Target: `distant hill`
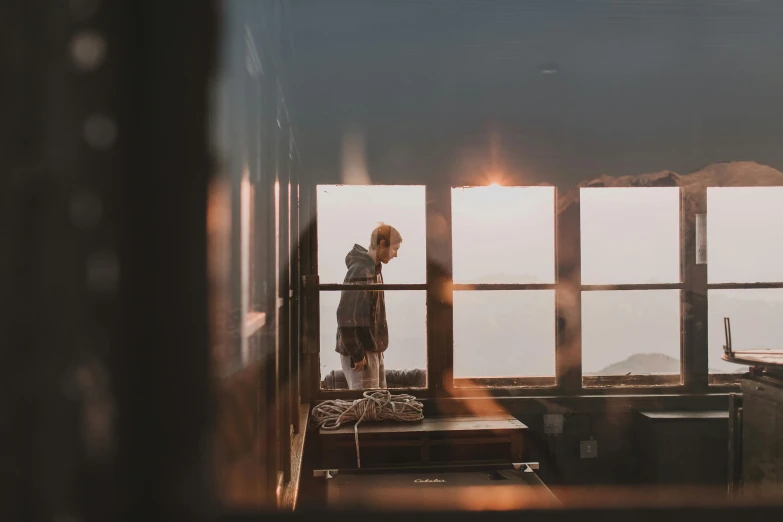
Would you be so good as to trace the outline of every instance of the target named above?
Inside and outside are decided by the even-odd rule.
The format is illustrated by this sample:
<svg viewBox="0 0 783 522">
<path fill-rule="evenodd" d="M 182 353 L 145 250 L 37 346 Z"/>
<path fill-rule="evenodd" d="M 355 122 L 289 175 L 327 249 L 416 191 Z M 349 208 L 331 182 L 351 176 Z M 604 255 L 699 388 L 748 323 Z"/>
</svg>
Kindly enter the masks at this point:
<svg viewBox="0 0 783 522">
<path fill-rule="evenodd" d="M 680 360 L 663 354 L 651 353 L 653 354 L 635 354 L 622 361 L 609 365 L 598 372 L 586 373 L 586 375 L 604 376 L 656 374 L 676 374 L 680 373 Z M 745 372 L 744 367 L 738 366 L 737 372 Z M 710 368 L 709 373 L 718 373 L 716 369 Z"/>
<path fill-rule="evenodd" d="M 680 361 L 675 358 L 661 354 L 634 354 L 626 359 L 612 364 L 591 375 L 625 375 L 630 373 L 634 375 L 643 374 L 676 374 L 680 372 Z"/>
<path fill-rule="evenodd" d="M 579 201 L 580 189 L 590 187 L 671 187 L 680 186 L 683 191 L 685 211 L 691 203 L 690 192 L 708 186 L 730 187 L 735 186 L 762 186 L 766 185 L 777 186 L 783 185 L 783 173 L 771 167 L 752 162 L 743 161 L 712 163 L 696 171 L 686 174 L 680 174 L 666 170 L 658 172 L 634 175 L 616 176 L 603 175 L 582 182 L 561 197 L 558 203 L 558 211 L 562 212 L 573 203 Z"/>
</svg>

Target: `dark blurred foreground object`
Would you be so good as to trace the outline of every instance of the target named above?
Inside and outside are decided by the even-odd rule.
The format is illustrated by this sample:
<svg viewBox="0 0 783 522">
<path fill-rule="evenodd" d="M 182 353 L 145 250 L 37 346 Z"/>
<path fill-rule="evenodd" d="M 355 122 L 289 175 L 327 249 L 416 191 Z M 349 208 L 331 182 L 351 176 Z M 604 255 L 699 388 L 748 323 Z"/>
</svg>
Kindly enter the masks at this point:
<svg viewBox="0 0 783 522">
<path fill-rule="evenodd" d="M 0 337 L 2 471 L 4 488 L 0 488 L 0 521 L 189 520 L 207 518 L 215 506 L 211 500 L 209 355 L 206 272 L 206 200 L 210 166 L 207 117 L 209 83 L 215 56 L 217 14 L 214 1 L 140 3 L 128 0 L 96 1 L 13 0 L 0 3 L 0 68 L 4 81 L 0 81 Z"/>
</svg>

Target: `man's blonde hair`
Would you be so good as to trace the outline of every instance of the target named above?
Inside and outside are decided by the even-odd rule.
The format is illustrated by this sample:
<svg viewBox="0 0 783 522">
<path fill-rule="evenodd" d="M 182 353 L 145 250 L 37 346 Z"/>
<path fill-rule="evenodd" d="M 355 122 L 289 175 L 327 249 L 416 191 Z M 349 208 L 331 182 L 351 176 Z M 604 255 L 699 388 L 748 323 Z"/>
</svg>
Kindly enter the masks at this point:
<svg viewBox="0 0 783 522">
<path fill-rule="evenodd" d="M 370 248 L 375 250 L 381 243 L 381 241 L 386 241 L 386 245 L 387 247 L 394 243 L 402 243 L 402 237 L 398 230 L 392 226 L 381 222 L 373 231 L 371 235 Z"/>
</svg>

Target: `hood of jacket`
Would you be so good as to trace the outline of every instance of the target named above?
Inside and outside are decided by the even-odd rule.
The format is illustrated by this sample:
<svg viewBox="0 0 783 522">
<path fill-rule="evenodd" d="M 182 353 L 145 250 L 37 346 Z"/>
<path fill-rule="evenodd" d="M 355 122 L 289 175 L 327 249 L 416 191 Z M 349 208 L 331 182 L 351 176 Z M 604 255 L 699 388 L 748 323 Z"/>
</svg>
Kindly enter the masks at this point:
<svg viewBox="0 0 783 522">
<path fill-rule="evenodd" d="M 372 274 L 376 272 L 380 272 L 380 266 L 376 266 L 375 262 L 369 254 L 367 249 L 357 244 L 355 244 L 345 257 L 348 279 L 354 279 L 359 278 L 363 279 L 367 276 L 364 274 Z"/>
</svg>

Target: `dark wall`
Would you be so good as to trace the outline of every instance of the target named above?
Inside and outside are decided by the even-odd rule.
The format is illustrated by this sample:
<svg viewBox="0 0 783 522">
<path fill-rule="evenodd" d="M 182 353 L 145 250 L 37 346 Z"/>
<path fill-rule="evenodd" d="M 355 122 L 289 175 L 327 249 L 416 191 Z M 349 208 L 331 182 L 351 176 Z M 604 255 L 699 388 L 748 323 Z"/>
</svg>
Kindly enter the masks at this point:
<svg viewBox="0 0 783 522">
<path fill-rule="evenodd" d="M 624 412 L 608 413 L 602 412 L 565 414 L 562 435 L 545 435 L 542 416 L 520 415 L 519 417 L 530 429 L 531 456 L 537 457 L 542 462 L 541 477 L 552 486 L 608 486 L 616 485 L 631 486 L 654 485 L 664 486 L 681 485 L 718 489 L 725 494 L 727 478 L 728 424 L 727 419 L 687 419 L 656 426 L 643 420 L 638 410 L 629 410 Z M 598 442 L 597 458 L 589 459 L 580 457 L 580 442 L 592 438 Z"/>
<path fill-rule="evenodd" d="M 643 395 L 584 395 L 577 397 L 489 397 L 451 401 L 425 400 L 425 416 L 509 413 L 519 419 L 529 428 L 528 439 L 525 449 L 526 458 L 541 462 L 541 474 L 547 484 L 575 486 L 596 485 L 624 485 L 664 482 L 670 479 L 661 476 L 660 480 L 652 480 L 645 461 L 665 439 L 681 442 L 682 450 L 694 445 L 694 432 L 706 437 L 727 438 L 728 421 L 709 419 L 705 422 L 692 419 L 707 412 L 728 412 L 728 395 L 693 395 L 647 394 Z M 654 433 L 640 421 L 640 412 L 679 412 L 683 420 L 667 424 L 672 428 Z M 563 414 L 563 432 L 555 435 L 544 433 L 544 414 Z M 592 437 L 598 442 L 598 457 L 594 459 L 581 459 L 579 441 L 586 441 Z M 722 455 L 702 455 L 705 470 L 715 468 L 706 464 L 710 457 L 726 462 L 727 442 Z M 692 481 L 696 484 L 715 484 L 712 478 Z M 651 434 L 649 441 L 639 436 L 646 431 Z M 693 459 L 682 466 L 694 466 Z M 724 475 L 718 481 L 725 481 Z"/>
<path fill-rule="evenodd" d="M 522 414 L 517 416 L 530 428 L 529 440 L 531 456 L 540 461 L 541 465 L 540 475 L 548 485 L 577 485 L 626 484 L 634 481 L 635 471 L 636 449 L 633 444 L 633 414 L 629 412 L 611 414 L 583 412 L 564 415 L 563 433 L 556 435 L 546 434 L 544 430 L 543 415 Z M 598 441 L 598 459 L 580 459 L 579 442 L 592 437 Z"/>
</svg>

